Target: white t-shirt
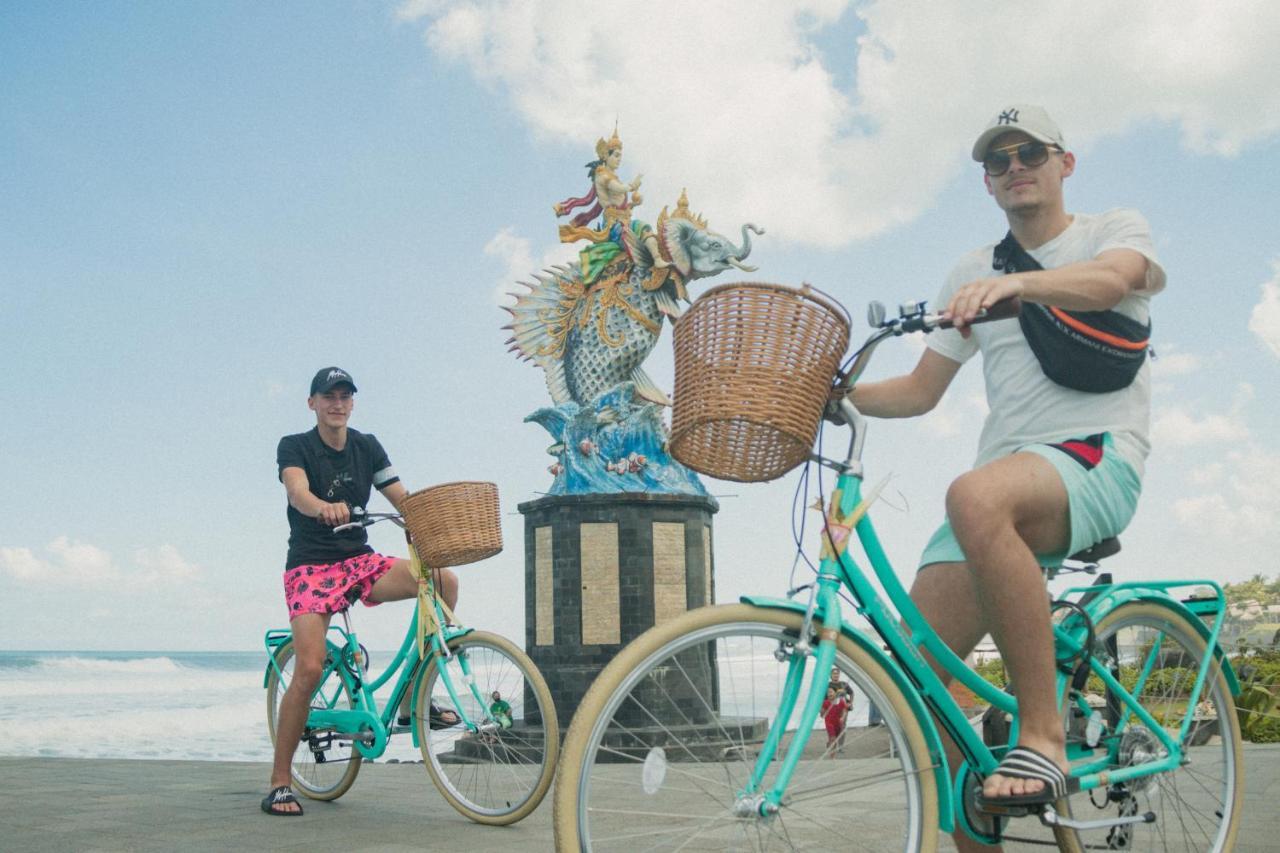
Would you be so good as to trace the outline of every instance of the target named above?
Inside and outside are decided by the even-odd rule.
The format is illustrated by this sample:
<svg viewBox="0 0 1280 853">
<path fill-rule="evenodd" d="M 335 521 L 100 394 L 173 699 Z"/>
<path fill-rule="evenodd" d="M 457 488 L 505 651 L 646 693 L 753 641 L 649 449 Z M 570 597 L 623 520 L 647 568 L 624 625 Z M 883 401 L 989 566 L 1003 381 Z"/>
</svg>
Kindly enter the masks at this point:
<svg viewBox="0 0 1280 853">
<path fill-rule="evenodd" d="M 961 364 L 981 350 L 989 412 L 981 435 L 976 467 L 1014 452 L 1029 444 L 1057 442 L 1107 431 L 1113 435 L 1117 451 L 1141 477 L 1149 450 L 1150 392 L 1150 364 L 1145 362 L 1131 386 L 1109 393 L 1081 392 L 1056 384 L 1045 375 L 1025 339 L 1016 318 L 975 325 L 967 341 L 956 330 L 940 330 L 926 337 L 928 347 L 940 354 Z M 1092 259 L 1105 250 L 1120 248 L 1137 250 L 1149 260 L 1144 290 L 1130 293 L 1113 309 L 1144 324 L 1149 320 L 1149 298 L 1165 286 L 1166 276 L 1156 257 L 1147 221 L 1135 210 L 1117 209 L 1098 215 L 1077 214 L 1062 234 L 1029 252 L 1046 270 Z M 933 306 L 939 311 L 947 305 L 956 289 L 976 279 L 999 274 L 992 267 L 993 243 L 965 255 L 952 271 Z"/>
</svg>

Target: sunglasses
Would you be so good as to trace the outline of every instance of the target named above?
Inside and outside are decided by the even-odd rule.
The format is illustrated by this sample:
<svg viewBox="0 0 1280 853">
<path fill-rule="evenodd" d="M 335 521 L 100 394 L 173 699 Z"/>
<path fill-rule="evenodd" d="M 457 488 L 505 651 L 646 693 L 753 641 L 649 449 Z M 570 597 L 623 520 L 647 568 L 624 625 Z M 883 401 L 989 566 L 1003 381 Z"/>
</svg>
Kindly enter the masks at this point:
<svg viewBox="0 0 1280 853">
<path fill-rule="evenodd" d="M 988 176 L 998 177 L 1006 173 L 1010 167 L 1014 156 L 1027 168 L 1036 168 L 1047 161 L 1051 148 L 1055 151 L 1062 151 L 1058 146 L 1049 146 L 1042 142 L 1033 140 L 1018 144 L 992 149 L 983 157 L 983 166 Z"/>
</svg>

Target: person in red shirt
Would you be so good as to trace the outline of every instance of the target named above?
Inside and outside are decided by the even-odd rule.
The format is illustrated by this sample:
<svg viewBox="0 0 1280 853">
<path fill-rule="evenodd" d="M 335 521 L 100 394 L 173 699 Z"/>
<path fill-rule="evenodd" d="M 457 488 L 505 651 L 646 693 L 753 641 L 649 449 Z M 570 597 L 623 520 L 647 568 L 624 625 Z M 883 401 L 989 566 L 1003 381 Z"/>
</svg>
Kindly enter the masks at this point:
<svg viewBox="0 0 1280 853">
<path fill-rule="evenodd" d="M 836 749 L 838 740 L 845 730 L 849 706 L 848 700 L 844 693 L 832 686 L 828 688 L 826 699 L 821 708 L 827 734 L 827 751 L 832 753 Z"/>
</svg>

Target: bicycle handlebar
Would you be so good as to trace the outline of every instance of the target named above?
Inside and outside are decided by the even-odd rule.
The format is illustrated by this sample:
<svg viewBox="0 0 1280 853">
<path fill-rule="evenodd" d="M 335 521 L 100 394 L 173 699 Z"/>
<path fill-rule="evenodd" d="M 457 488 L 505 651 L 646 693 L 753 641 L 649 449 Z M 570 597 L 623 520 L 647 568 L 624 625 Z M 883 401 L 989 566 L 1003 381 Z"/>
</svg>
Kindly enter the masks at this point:
<svg viewBox="0 0 1280 853">
<path fill-rule="evenodd" d="M 899 317 L 887 320 L 883 318 L 883 307 L 878 303 L 872 303 L 869 313 L 871 324 L 877 328 L 857 352 L 848 371 L 838 375 L 835 387 L 843 389 L 845 393 L 851 390 L 864 371 L 877 345 L 885 339 L 913 332 L 929 333 L 937 329 L 954 329 L 954 321 L 940 313 L 931 313 L 926 310 L 927 302 L 903 304 Z M 1022 302 L 1016 297 L 1009 297 L 979 312 L 969 325 L 1017 317 L 1020 312 Z"/>
<path fill-rule="evenodd" d="M 362 507 L 351 507 L 351 516 L 356 520 L 334 527 L 331 532 L 335 533 L 359 527 L 367 528 L 380 521 L 389 520 L 403 529 L 405 526 L 402 517 L 399 513 L 373 513 L 365 511 Z"/>
</svg>

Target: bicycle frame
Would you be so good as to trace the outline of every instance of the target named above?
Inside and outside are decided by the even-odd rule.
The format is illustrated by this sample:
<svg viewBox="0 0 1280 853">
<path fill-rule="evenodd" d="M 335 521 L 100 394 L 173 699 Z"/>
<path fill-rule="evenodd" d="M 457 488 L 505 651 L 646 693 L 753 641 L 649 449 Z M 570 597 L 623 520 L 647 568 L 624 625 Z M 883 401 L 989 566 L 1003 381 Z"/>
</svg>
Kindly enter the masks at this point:
<svg viewBox="0 0 1280 853">
<path fill-rule="evenodd" d="M 835 660 L 837 634 L 843 633 L 876 657 L 903 690 L 928 739 L 938 785 L 941 829 L 954 830 L 955 805 L 947 759 L 933 721 L 934 717 L 956 743 L 968 766 L 984 776 L 994 771 L 1005 748 L 989 749 L 920 652 L 925 649 L 951 676 L 983 700 L 1014 716 L 1010 744 L 1017 739 L 1017 700 L 970 669 L 927 624 L 898 579 L 880 543 L 863 500 L 860 455 L 866 422 L 847 400 L 840 409 L 855 433 L 846 462 L 836 465 L 840 473 L 828 507 L 815 592 L 805 612 L 807 617 L 786 677 L 781 704 L 743 794 L 760 797 L 762 813 L 778 808 L 816 722 L 826 687 L 825 679 L 815 678 L 800 713 L 795 734 L 772 786 L 762 793 L 764 778 L 795 708 L 808 661 L 810 627 L 816 624 L 817 648 L 813 652 L 817 673 L 828 671 Z M 1150 651 L 1131 693 L 1086 646 L 1089 628 L 1074 613 L 1053 626 L 1058 653 L 1082 655 L 1124 712 L 1112 734 L 1119 734 L 1133 717 L 1157 737 L 1167 753 L 1163 759 L 1108 771 L 1120 738 L 1113 738 L 1100 759 L 1072 768 L 1083 791 L 1172 770 L 1184 759 L 1179 743 L 1187 734 L 1194 715 L 1186 714 L 1176 740 L 1136 701 L 1159 656 L 1158 645 Z M 1183 616 L 1199 630 L 1213 654 L 1205 654 L 1187 705 L 1194 708 L 1208 679 L 1222 671 L 1233 694 L 1239 691 L 1238 681 L 1216 642 L 1225 619 L 1225 596 L 1219 584 L 1210 580 L 1123 583 L 1072 588 L 1066 594 L 1082 594 L 1081 604 L 1094 623 L 1123 603 L 1136 600 L 1154 601 Z M 890 651 L 886 656 L 875 638 L 843 621 L 838 594 L 843 585 L 852 593 L 858 610 Z M 847 550 L 851 531 L 855 531 L 870 566 L 892 605 L 892 611 Z M 1186 586 L 1210 587 L 1215 598 L 1194 600 L 1194 611 L 1170 595 L 1168 589 Z M 747 596 L 743 603 L 799 611 L 803 608 L 793 600 Z M 1066 697 L 1073 676 L 1058 669 L 1057 692 L 1059 707 Z M 1200 617 L 1214 615 L 1213 626 L 1206 626 Z M 1092 748 L 1070 758 L 1096 753 Z"/>
<path fill-rule="evenodd" d="M 393 718 L 407 690 L 416 699 L 417 687 L 426 670 L 418 653 L 418 612 L 415 608 L 399 650 L 383 672 L 372 681 L 367 680 L 365 654 L 350 623 L 347 613 L 343 612 L 343 626 L 330 625 L 328 631 L 338 633 L 340 643 L 326 637 L 327 652 L 320 682 L 321 687 L 335 670 L 341 681 L 341 685 L 335 683 L 330 694 L 322 696 L 320 687 L 314 695 L 306 726 L 311 730 L 329 730 L 352 737 L 354 746 L 364 757 L 377 758 L 384 753 L 392 731 Z M 447 644 L 454 639 L 470 633 L 472 629 L 449 624 L 429 577 L 427 581 L 432 597 L 436 629 L 428 633 L 427 654 L 443 661 L 452 657 Z M 494 720 L 473 721 L 468 716 L 447 667 L 440 666 L 440 677 L 464 727 L 475 733 L 486 723 L 497 725 Z M 264 676 L 264 688 L 272 668 L 282 678 L 275 652 L 293 636 L 289 629 L 272 629 L 264 635 L 270 665 Z M 470 662 L 462 656 L 459 661 L 464 681 L 481 708 L 488 708 L 471 675 Z M 380 711 L 374 694 L 398 673 L 398 677 L 384 708 Z M 337 707 L 344 686 L 354 698 L 355 708 Z M 419 746 L 418 730 L 415 726 L 412 732 L 414 746 Z"/>
</svg>

